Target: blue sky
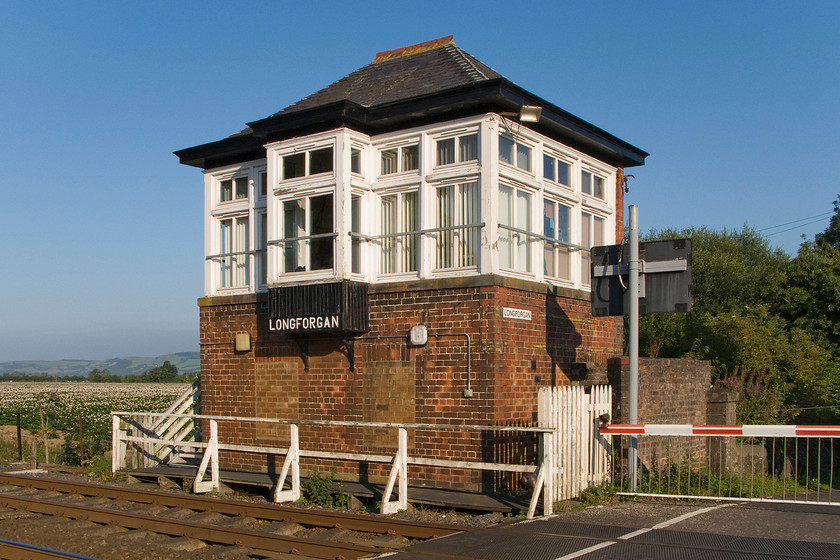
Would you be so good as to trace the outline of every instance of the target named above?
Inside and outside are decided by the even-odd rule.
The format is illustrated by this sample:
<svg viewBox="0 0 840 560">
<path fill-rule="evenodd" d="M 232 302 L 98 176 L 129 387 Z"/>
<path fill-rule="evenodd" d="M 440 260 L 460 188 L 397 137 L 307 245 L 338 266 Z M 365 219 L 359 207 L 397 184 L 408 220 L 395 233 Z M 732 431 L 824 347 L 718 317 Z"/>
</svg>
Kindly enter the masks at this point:
<svg viewBox="0 0 840 560">
<path fill-rule="evenodd" d="M 0 152 L 3 220 L 0 237 L 5 265 L 0 274 L 0 361 L 35 359 L 92 359 L 198 350 L 198 299 L 203 293 L 202 175 L 199 170 L 179 165 L 171 151 L 220 139 L 369 63 L 376 53 L 452 34 L 459 46 L 517 84 L 650 153 L 646 166 L 633 169 L 627 204 L 638 204 L 641 229 L 707 225 L 713 229 L 740 229 L 745 223 L 770 235 L 771 243 L 795 255 L 802 233 L 809 238 L 825 228 L 840 188 L 834 168 L 840 149 L 840 3 L 836 2 L 456 2 L 38 2 L 0 0 Z"/>
</svg>

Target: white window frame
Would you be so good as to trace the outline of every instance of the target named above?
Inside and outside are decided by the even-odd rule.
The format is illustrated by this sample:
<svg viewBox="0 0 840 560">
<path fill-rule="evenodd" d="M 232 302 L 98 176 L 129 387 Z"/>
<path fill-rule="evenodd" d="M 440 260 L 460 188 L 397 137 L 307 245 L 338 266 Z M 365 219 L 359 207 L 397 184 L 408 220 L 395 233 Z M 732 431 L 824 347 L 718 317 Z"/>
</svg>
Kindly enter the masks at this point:
<svg viewBox="0 0 840 560">
<path fill-rule="evenodd" d="M 279 182 L 285 183 L 304 180 L 310 177 L 334 177 L 336 170 L 336 149 L 334 140 L 332 139 L 328 142 L 321 142 L 299 146 L 293 148 L 276 152 L 277 162 L 277 174 Z M 330 170 L 313 173 L 311 169 L 312 159 L 312 153 L 327 149 L 332 150 L 332 161 Z M 290 177 L 286 177 L 286 167 L 285 169 L 286 158 L 303 155 L 303 161 L 304 167 L 303 174 Z"/>
<path fill-rule="evenodd" d="M 534 231 L 534 210 L 538 197 L 538 191 L 532 188 L 506 181 L 500 181 L 499 186 L 497 214 L 499 229 L 498 251 L 500 269 L 510 273 L 533 276 L 534 272 L 533 243 L 540 235 Z M 511 199 L 512 207 L 508 207 L 509 217 L 502 217 L 502 190 L 510 190 L 512 195 Z M 510 243 L 509 250 L 509 260 L 503 257 L 503 247 L 506 241 Z M 519 203 L 527 197 L 527 206 L 523 209 Z M 506 226 L 514 229 L 506 229 Z"/>
<path fill-rule="evenodd" d="M 390 143 L 383 145 L 377 146 L 377 176 L 382 179 L 389 178 L 403 174 L 419 174 L 423 155 L 423 151 L 419 137 L 413 137 L 413 138 Z M 396 158 L 395 170 L 385 173 L 383 170 L 383 153 L 394 150 Z M 410 168 L 406 168 L 405 156 L 404 156 L 406 148 L 416 148 L 416 167 Z"/>
<path fill-rule="evenodd" d="M 571 245 L 574 237 L 574 220 L 576 209 L 575 204 L 559 197 L 553 197 L 546 194 L 543 198 L 543 235 L 557 242 L 556 244 L 543 239 L 542 263 L 544 277 L 565 283 L 574 283 L 575 269 L 574 263 L 576 251 Z M 565 239 L 561 239 L 559 225 L 559 207 L 566 208 L 566 232 Z M 545 223 L 548 218 L 545 211 L 548 204 L 553 205 L 550 228 L 554 231 L 549 231 L 549 226 Z M 566 260 L 567 277 L 557 273 L 561 267 L 560 262 Z M 551 270 L 549 270 L 549 259 L 551 263 Z"/>
<path fill-rule="evenodd" d="M 534 145 L 525 141 L 520 137 L 507 132 L 502 132 L 499 136 L 499 141 L 498 158 L 500 165 L 504 165 L 530 175 L 534 175 L 534 171 L 536 166 L 535 161 L 536 150 Z M 502 158 L 502 139 L 512 142 L 511 161 L 504 161 Z M 521 160 L 519 147 L 520 146 L 528 149 L 528 167 L 526 168 L 520 165 Z"/>
<path fill-rule="evenodd" d="M 266 162 L 258 160 L 232 167 L 207 170 L 205 174 L 206 189 L 205 256 L 205 295 L 250 293 L 266 290 L 266 285 L 258 281 L 260 275 L 257 271 L 258 262 L 265 253 L 264 241 L 256 230 L 257 216 L 266 212 L 267 197 L 262 197 L 259 188 L 261 176 L 266 173 Z M 231 180 L 231 200 L 223 200 L 223 184 Z M 225 237 L 223 230 L 228 222 L 232 226 L 229 235 Z M 236 181 L 245 187 L 237 198 Z M 244 228 L 236 226 L 237 221 L 245 224 Z M 231 266 L 241 267 L 238 274 Z"/>
<path fill-rule="evenodd" d="M 435 240 L 430 253 L 432 257 L 432 274 L 479 270 L 481 248 L 481 231 L 479 226 L 483 210 L 481 202 L 481 183 L 478 176 L 437 183 L 433 185 L 430 207 L 433 213 L 434 234 L 430 237 Z M 440 204 L 442 199 L 440 194 L 443 189 L 450 189 L 454 192 L 451 201 L 451 214 L 445 213 Z"/>
<path fill-rule="evenodd" d="M 336 199 L 335 188 L 313 192 L 299 193 L 279 199 L 277 204 L 278 214 L 274 219 L 277 224 L 280 237 L 270 243 L 279 249 L 273 253 L 278 256 L 276 264 L 272 266 L 276 270 L 278 278 L 301 278 L 327 276 L 334 276 L 337 264 L 336 259 L 337 253 L 336 249 L 337 231 Z M 312 198 L 332 196 L 331 220 L 332 224 L 332 232 L 312 234 L 313 227 Z M 286 205 L 295 201 L 303 201 L 303 226 L 299 226 L 294 235 L 286 235 Z M 328 238 L 331 246 L 331 267 L 313 269 L 312 260 L 313 256 L 312 249 L 313 243 L 321 243 Z M 296 265 L 294 270 L 286 270 L 287 264 L 286 260 L 289 252 L 294 252 Z M 312 238 L 313 234 L 320 236 Z M 293 249 L 288 248 L 292 244 Z"/>
<path fill-rule="evenodd" d="M 378 277 L 388 277 L 398 275 L 408 275 L 418 277 L 421 266 L 422 248 L 422 236 L 418 233 L 410 233 L 419 231 L 422 213 L 421 204 L 422 199 L 418 185 L 407 187 L 391 188 L 377 192 L 379 223 L 379 255 L 377 273 Z M 393 198 L 396 202 L 395 231 L 386 231 L 385 216 L 385 200 Z M 407 195 L 413 195 L 414 200 L 413 219 L 414 224 L 407 224 L 406 205 Z"/>
<path fill-rule="evenodd" d="M 435 168 L 451 166 L 461 164 L 479 164 L 481 150 L 479 129 L 464 130 L 460 129 L 432 137 L 434 165 Z M 440 143 L 452 140 L 453 146 L 453 160 L 442 163 L 439 161 L 440 149 Z M 464 159 L 462 156 L 462 140 L 468 137 L 472 137 L 475 139 L 474 158 Z"/>
<path fill-rule="evenodd" d="M 591 248 L 595 246 L 606 244 L 608 237 L 607 227 L 609 222 L 608 217 L 598 213 L 585 206 L 580 212 L 580 239 L 579 243 L 581 247 L 580 251 L 580 282 L 582 286 L 589 286 L 591 283 Z"/>
</svg>

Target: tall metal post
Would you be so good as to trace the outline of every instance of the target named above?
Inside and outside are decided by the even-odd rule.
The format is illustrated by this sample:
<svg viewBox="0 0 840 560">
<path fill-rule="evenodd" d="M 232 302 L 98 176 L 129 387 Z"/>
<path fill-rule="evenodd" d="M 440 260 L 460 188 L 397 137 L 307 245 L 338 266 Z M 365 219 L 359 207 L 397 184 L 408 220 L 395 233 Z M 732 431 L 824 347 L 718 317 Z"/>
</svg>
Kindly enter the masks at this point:
<svg viewBox="0 0 840 560">
<path fill-rule="evenodd" d="M 628 424 L 638 424 L 638 372 L 639 320 L 639 281 L 640 269 L 638 211 L 637 205 L 631 205 L 629 209 L 630 235 L 629 288 L 630 293 L 629 304 L 629 357 L 630 365 L 628 391 Z M 631 491 L 635 492 L 637 488 L 637 460 L 638 440 L 636 436 L 631 436 L 630 445 L 628 452 L 628 472 L 631 484 Z"/>
</svg>

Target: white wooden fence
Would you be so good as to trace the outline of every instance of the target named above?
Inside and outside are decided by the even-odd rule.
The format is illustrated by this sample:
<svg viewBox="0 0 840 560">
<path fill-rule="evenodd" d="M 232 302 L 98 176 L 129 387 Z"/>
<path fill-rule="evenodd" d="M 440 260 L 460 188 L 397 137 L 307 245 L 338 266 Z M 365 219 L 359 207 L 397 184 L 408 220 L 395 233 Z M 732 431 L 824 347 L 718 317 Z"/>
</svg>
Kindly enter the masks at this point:
<svg viewBox="0 0 840 560">
<path fill-rule="evenodd" d="M 550 388 L 540 388 L 538 396 L 538 414 L 539 428 L 552 428 L 553 468 L 553 502 L 576 498 L 584 489 L 610 480 L 611 436 L 602 436 L 599 432 L 599 416 L 603 414 L 610 415 L 612 410 L 612 395 L 610 386 L 593 386 L 588 394 L 581 386 L 563 386 Z"/>
<path fill-rule="evenodd" d="M 382 498 L 382 513 L 394 513 L 407 507 L 408 491 L 409 465 L 518 473 L 535 473 L 536 480 L 529 506 L 528 517 L 534 517 L 539 497 L 543 499 L 543 514 L 550 515 L 555 500 L 551 499 L 554 477 L 546 475 L 552 472 L 553 446 L 551 429 L 536 427 L 424 424 L 417 423 L 407 424 L 341 421 L 298 420 L 180 414 L 175 412 L 164 413 L 112 412 L 113 471 L 126 468 L 126 449 L 129 444 L 142 450 L 145 456 L 155 462 L 163 462 L 156 457 L 147 455 L 149 451 L 170 449 L 196 451 L 202 458 L 193 486 L 195 492 L 207 492 L 220 489 L 219 451 L 230 451 L 285 456 L 281 473 L 274 492 L 275 502 L 293 501 L 300 497 L 300 459 L 307 458 L 392 464 L 389 480 Z M 507 432 L 517 434 L 534 434 L 541 440 L 540 466 L 467 460 L 413 456 L 408 456 L 407 429 L 465 432 Z M 345 426 L 361 428 L 398 429 L 394 455 L 302 449 L 297 429 L 301 426 Z M 235 444 L 236 433 L 220 433 L 219 423 L 232 421 L 239 425 L 245 423 L 285 424 L 289 426 L 290 446 L 282 448 Z M 207 441 L 183 440 L 165 438 L 151 430 L 149 426 L 164 425 L 173 420 L 195 422 L 207 419 L 211 431 Z M 290 490 L 283 490 L 286 482 L 290 485 Z M 397 500 L 390 499 L 393 493 L 397 494 Z"/>
</svg>

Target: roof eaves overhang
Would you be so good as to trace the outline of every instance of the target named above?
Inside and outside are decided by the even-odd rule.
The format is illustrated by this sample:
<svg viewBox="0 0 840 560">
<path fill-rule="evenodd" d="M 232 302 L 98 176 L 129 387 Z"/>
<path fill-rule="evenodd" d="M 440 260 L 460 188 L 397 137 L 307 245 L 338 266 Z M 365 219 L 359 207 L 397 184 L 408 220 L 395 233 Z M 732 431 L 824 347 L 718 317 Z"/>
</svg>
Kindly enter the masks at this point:
<svg viewBox="0 0 840 560">
<path fill-rule="evenodd" d="M 643 165 L 647 153 L 502 78 L 468 84 L 434 93 L 368 107 L 349 101 L 338 101 L 299 111 L 282 112 L 248 124 L 248 130 L 222 140 L 174 152 L 183 164 L 206 168 L 265 157 L 264 145 L 271 142 L 332 129 L 343 126 L 371 135 L 489 112 L 518 112 L 523 105 L 538 105 L 544 109 L 539 123 L 521 123 L 532 129 L 614 165 L 628 167 Z"/>
</svg>

